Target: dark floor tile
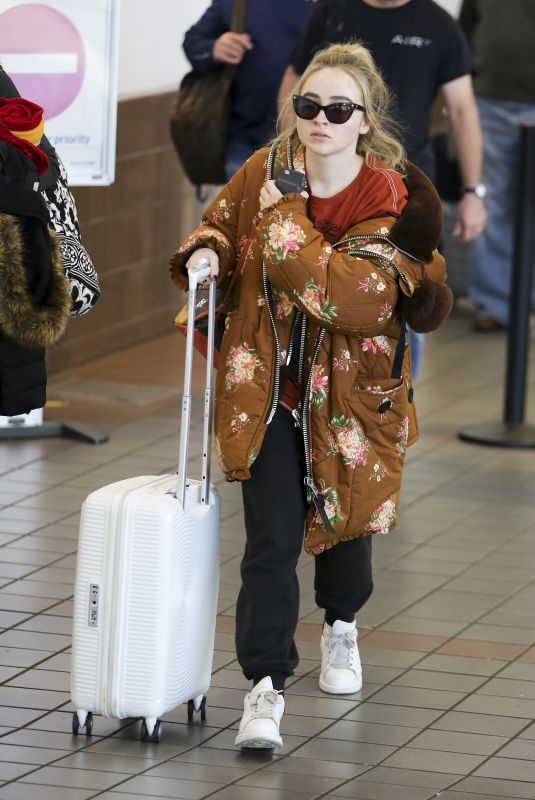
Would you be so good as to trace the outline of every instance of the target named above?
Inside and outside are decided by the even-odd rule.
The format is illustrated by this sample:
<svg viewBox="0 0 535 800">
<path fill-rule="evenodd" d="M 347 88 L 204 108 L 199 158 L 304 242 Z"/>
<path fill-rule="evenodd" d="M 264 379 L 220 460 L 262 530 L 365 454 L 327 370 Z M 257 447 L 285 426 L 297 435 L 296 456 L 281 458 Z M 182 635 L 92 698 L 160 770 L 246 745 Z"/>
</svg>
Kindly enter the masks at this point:
<svg viewBox="0 0 535 800">
<path fill-rule="evenodd" d="M 68 694 L 52 691 L 42 691 L 30 689 L 21 689 L 14 687 L 4 686 L 0 686 L 0 705 L 4 705 L 32 709 L 52 710 L 69 700 Z"/>
<path fill-rule="evenodd" d="M 319 734 L 319 738 L 334 739 L 356 742 L 364 742 L 372 744 L 378 744 L 400 746 L 411 739 L 419 733 L 420 729 L 406 726 L 398 726 L 383 724 L 377 724 L 358 721 L 343 720 L 335 723 Z"/>
<path fill-rule="evenodd" d="M 35 765 L 29 764 L 21 764 L 4 762 L 0 762 L 0 782 L 5 781 L 5 782 L 17 779 L 31 771 L 35 770 Z"/>
<path fill-rule="evenodd" d="M 328 798 L 354 798 L 357 800 L 428 800 L 430 793 L 428 788 L 412 786 L 396 786 L 389 784 L 367 781 L 368 772 L 361 777 L 349 782 L 344 785 L 337 788 L 330 794 L 325 796 Z"/>
<path fill-rule="evenodd" d="M 116 788 L 116 792 L 124 792 L 134 794 L 144 794 L 148 796 L 157 797 L 179 798 L 187 800 L 200 800 L 208 794 L 218 790 L 220 784 L 208 782 L 177 779 L 165 777 L 156 777 L 148 775 L 141 775 L 127 780 Z"/>
<path fill-rule="evenodd" d="M 467 774 L 474 770 L 484 759 L 481 755 L 467 755 L 460 753 L 452 753 L 409 747 L 400 750 L 385 760 L 384 765 L 404 769 L 421 770 L 435 772 L 450 772 L 454 774 Z"/>
<path fill-rule="evenodd" d="M 373 768 L 362 775 L 362 779 L 369 782 L 376 782 L 396 786 L 406 786 L 426 788 L 438 792 L 448 786 L 454 781 L 456 777 L 461 778 L 461 775 L 455 776 L 446 772 L 438 771 L 437 772 L 417 770 L 408 768 L 401 768 L 389 767 L 381 765 Z"/>
<path fill-rule="evenodd" d="M 525 782 L 518 780 L 505 780 L 498 778 L 474 777 L 472 776 L 455 785 L 455 790 L 461 794 L 459 800 L 463 800 L 462 793 L 467 792 L 467 793 L 496 795 L 500 798 L 527 800 L 532 800 L 535 796 L 535 785 L 531 782 Z"/>
<path fill-rule="evenodd" d="M 22 783 L 39 785 L 39 793 L 42 786 L 59 787 L 67 787 L 75 789 L 82 789 L 101 790 L 106 789 L 124 780 L 126 776 L 120 773 L 112 773 L 107 771 L 72 769 L 61 766 L 49 766 L 40 769 L 20 779 Z"/>
<path fill-rule="evenodd" d="M 441 794 L 441 800 L 505 800 L 507 799 L 503 796 L 475 793 L 471 793 L 460 792 L 453 790 L 449 790 Z M 508 798 L 512 797 L 510 794 Z"/>
<path fill-rule="evenodd" d="M 315 739 L 302 746 L 294 753 L 294 757 L 315 758 L 361 764 L 374 764 L 382 760 L 394 752 L 395 748 L 390 746 L 358 742 L 321 739 Z"/>
<path fill-rule="evenodd" d="M 414 707 L 418 708 L 441 709 L 445 710 L 450 708 L 464 698 L 464 694 L 459 692 L 422 689 L 399 686 L 387 686 L 375 695 L 370 702 L 385 704 Z"/>
<path fill-rule="evenodd" d="M 312 800 L 313 795 L 294 791 L 290 792 L 254 787 L 238 787 L 234 785 L 220 790 L 211 795 L 211 800 L 308 800 Z"/>
<path fill-rule="evenodd" d="M 356 709 L 345 716 L 345 720 L 360 720 L 364 722 L 368 722 L 389 725 L 422 728 L 426 727 L 442 715 L 442 711 L 432 709 L 404 706 L 384 705 L 374 702 L 365 702 Z"/>
<path fill-rule="evenodd" d="M 32 613 L 39 613 L 54 604 L 54 600 L 47 597 L 40 597 L 28 596 L 18 593 L 12 593 L 12 583 L 8 586 L 0 589 L 0 609 Z"/>
<path fill-rule="evenodd" d="M 94 790 L 90 790 L 73 788 L 66 788 L 54 786 L 48 787 L 40 786 L 38 796 L 39 800 L 85 800 L 94 794 Z M 6 785 L 0 789 L 0 800 L 28 800 L 30 789 L 28 784 L 24 783 L 12 783 Z"/>
<path fill-rule="evenodd" d="M 535 715 L 535 700 L 520 699 L 512 698 L 493 697 L 482 695 L 472 695 L 458 705 L 457 710 L 475 713 L 496 715 L 500 716 L 532 719 Z"/>
<path fill-rule="evenodd" d="M 266 764 L 271 764 L 280 757 L 269 751 L 241 751 L 237 749 L 214 749 L 203 746 L 198 748 L 192 749 L 178 755 L 172 759 L 172 763 L 183 763 L 207 765 L 236 767 L 247 770 L 251 772 Z"/>
<path fill-rule="evenodd" d="M 535 753 L 532 752 L 532 757 L 530 761 L 522 759 L 495 757 L 491 758 L 474 773 L 474 777 L 481 777 L 498 778 L 506 780 L 532 782 L 535 796 Z"/>
<path fill-rule="evenodd" d="M 235 784 L 238 788 L 244 786 L 271 789 L 283 792 L 305 793 L 311 797 L 315 797 L 333 789 L 339 782 L 337 778 L 291 773 L 284 773 L 267 767 L 242 779 Z"/>
<path fill-rule="evenodd" d="M 150 777 L 158 777 L 171 778 L 177 780 L 200 781 L 222 785 L 236 781 L 244 777 L 249 774 L 250 770 L 246 768 L 240 770 L 239 766 L 230 766 L 186 763 L 174 760 L 155 766 L 147 771 L 145 774 Z"/>
<path fill-rule="evenodd" d="M 429 750 L 479 755 L 491 755 L 501 748 L 508 740 L 505 736 L 483 735 L 479 733 L 464 733 L 449 731 L 428 729 L 411 741 L 410 746 L 416 748 L 429 749 Z"/>
<path fill-rule="evenodd" d="M 6 683 L 6 685 L 24 688 L 61 691 L 66 693 L 70 692 L 70 677 L 68 673 L 42 669 L 31 669 Z"/>
<path fill-rule="evenodd" d="M 6 761 L 10 763 L 42 765 L 57 759 L 64 755 L 64 751 L 45 748 L 18 746 L 4 744 L 2 739 L 0 742 L 0 761 Z"/>
<path fill-rule="evenodd" d="M 526 719 L 522 719 L 481 713 L 472 713 L 457 711 L 448 712 L 432 723 L 431 727 L 436 729 L 469 733 L 502 736 L 513 736 L 526 725 Z"/>
<path fill-rule="evenodd" d="M 159 763 L 157 759 L 151 759 L 122 756 L 114 756 L 101 753 L 96 753 L 90 748 L 85 750 L 67 755 L 63 758 L 55 762 L 55 766 L 75 770 L 87 770 L 105 772 L 119 773 L 124 776 L 137 775 L 138 773 L 157 765 Z"/>
<path fill-rule="evenodd" d="M 275 771 L 292 773 L 300 775 L 312 775 L 335 778 L 339 782 L 349 780 L 364 771 L 366 767 L 362 765 L 318 759 L 308 759 L 292 755 L 276 760 L 270 764 L 269 769 Z"/>
</svg>

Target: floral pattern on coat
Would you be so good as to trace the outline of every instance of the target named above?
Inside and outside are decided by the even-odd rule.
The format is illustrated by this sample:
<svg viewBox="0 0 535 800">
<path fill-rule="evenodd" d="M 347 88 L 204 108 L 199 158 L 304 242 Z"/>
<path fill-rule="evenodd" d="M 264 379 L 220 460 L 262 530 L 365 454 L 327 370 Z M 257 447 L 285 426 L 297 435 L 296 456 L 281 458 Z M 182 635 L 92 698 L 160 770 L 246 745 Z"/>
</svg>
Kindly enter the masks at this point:
<svg viewBox="0 0 535 800">
<path fill-rule="evenodd" d="M 334 370 L 338 370 L 342 371 L 349 372 L 351 366 L 358 364 L 358 359 L 351 356 L 351 352 L 347 349 L 341 348 L 338 356 L 333 356 L 332 365 Z"/>
<path fill-rule="evenodd" d="M 226 220 L 230 219 L 235 203 L 229 200 L 228 202 L 226 198 L 222 198 L 218 201 L 214 211 L 213 211 L 211 215 L 211 221 L 216 225 Z"/>
<path fill-rule="evenodd" d="M 409 417 L 405 416 L 400 427 L 399 428 L 397 434 L 397 439 L 396 448 L 399 454 L 402 455 L 405 453 L 407 446 L 409 435 Z"/>
<path fill-rule="evenodd" d="M 237 436 L 249 425 L 251 421 L 249 415 L 245 412 L 234 406 L 234 413 L 231 420 L 231 429 Z"/>
<path fill-rule="evenodd" d="M 276 215 L 276 221 L 268 226 L 265 232 L 266 244 L 264 250 L 265 256 L 279 262 L 284 261 L 288 254 L 299 250 L 299 246 L 306 241 L 306 235 L 302 227 L 293 222 L 293 214 L 289 214 L 285 219 L 279 211 Z"/>
<path fill-rule="evenodd" d="M 369 480 L 380 482 L 385 479 L 388 474 L 388 470 L 384 463 L 379 459 L 373 466 L 372 471 L 369 476 Z"/>
<path fill-rule="evenodd" d="M 275 312 L 277 320 L 283 320 L 292 314 L 295 307 L 286 293 L 281 290 L 272 290 L 275 298 Z"/>
<path fill-rule="evenodd" d="M 375 355 L 379 353 L 390 355 L 391 351 L 391 346 L 388 337 L 382 335 L 369 338 L 363 338 L 360 343 L 361 349 L 365 352 L 370 352 Z"/>
<path fill-rule="evenodd" d="M 397 514 L 395 501 L 392 496 L 374 510 L 366 527 L 366 531 L 372 533 L 387 534 L 395 524 Z"/>
<path fill-rule="evenodd" d="M 333 416 L 330 421 L 328 427 L 329 431 L 328 438 L 329 447 L 328 454 L 330 456 L 340 454 L 344 465 L 353 469 L 357 466 L 366 466 L 370 447 L 370 443 L 366 437 L 362 428 L 356 419 L 349 419 L 344 416 Z"/>
<path fill-rule="evenodd" d="M 337 310 L 335 306 L 331 306 L 326 302 L 324 289 L 318 286 L 312 277 L 310 278 L 302 291 L 295 289 L 295 293 L 300 299 L 303 306 L 309 310 L 312 315 L 317 317 L 329 323 L 336 316 Z"/>
<path fill-rule="evenodd" d="M 328 394 L 329 382 L 328 375 L 324 374 L 326 366 L 314 365 L 311 376 L 311 386 L 310 390 L 311 394 L 311 402 L 316 408 L 321 409 Z"/>
<path fill-rule="evenodd" d="M 245 341 L 240 345 L 231 347 L 225 364 L 227 369 L 225 383 L 227 388 L 230 389 L 235 385 L 248 383 L 253 381 L 256 368 L 263 371 L 264 367 L 260 359 L 256 354 L 255 350 Z"/>
<path fill-rule="evenodd" d="M 380 309 L 380 313 L 378 319 L 378 323 L 384 323 L 392 317 L 393 311 L 392 307 L 389 303 L 385 302 L 385 303 Z"/>
<path fill-rule="evenodd" d="M 356 291 L 364 291 L 365 293 L 372 292 L 375 294 L 380 294 L 385 292 L 387 288 L 387 283 L 378 273 L 373 272 L 364 279 L 360 281 Z"/>
</svg>

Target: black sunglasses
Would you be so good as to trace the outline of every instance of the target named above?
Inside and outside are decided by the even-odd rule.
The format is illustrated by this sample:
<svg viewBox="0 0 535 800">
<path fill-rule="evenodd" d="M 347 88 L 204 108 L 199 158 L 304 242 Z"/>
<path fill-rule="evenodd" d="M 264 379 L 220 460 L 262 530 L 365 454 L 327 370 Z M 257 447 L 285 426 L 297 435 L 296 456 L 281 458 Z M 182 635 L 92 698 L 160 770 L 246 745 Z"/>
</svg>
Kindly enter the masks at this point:
<svg viewBox="0 0 535 800">
<path fill-rule="evenodd" d="M 309 97 L 293 95 L 293 107 L 296 114 L 299 118 L 307 120 L 312 120 L 323 110 L 328 121 L 334 124 L 342 124 L 348 121 L 356 109 L 365 112 L 365 108 L 359 104 L 345 101 L 333 103 L 325 106 L 320 105 Z"/>
</svg>

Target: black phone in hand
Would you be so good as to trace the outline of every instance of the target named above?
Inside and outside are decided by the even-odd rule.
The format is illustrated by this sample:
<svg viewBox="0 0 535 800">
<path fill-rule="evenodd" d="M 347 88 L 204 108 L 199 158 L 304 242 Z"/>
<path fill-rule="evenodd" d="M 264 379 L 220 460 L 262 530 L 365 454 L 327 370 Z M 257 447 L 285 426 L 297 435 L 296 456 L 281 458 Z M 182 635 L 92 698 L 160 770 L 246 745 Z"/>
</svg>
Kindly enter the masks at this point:
<svg viewBox="0 0 535 800">
<path fill-rule="evenodd" d="M 305 189 L 306 183 L 306 178 L 304 174 L 295 170 L 287 169 L 281 169 L 278 174 L 275 184 L 277 188 L 283 195 L 291 193 L 300 193 Z"/>
</svg>

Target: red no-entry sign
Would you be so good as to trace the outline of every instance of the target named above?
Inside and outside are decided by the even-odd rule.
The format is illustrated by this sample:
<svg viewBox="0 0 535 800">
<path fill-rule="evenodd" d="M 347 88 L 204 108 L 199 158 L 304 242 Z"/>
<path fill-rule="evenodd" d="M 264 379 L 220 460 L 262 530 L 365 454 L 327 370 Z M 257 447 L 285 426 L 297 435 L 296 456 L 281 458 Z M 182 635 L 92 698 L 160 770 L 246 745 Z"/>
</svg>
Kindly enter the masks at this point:
<svg viewBox="0 0 535 800">
<path fill-rule="evenodd" d="M 0 62 L 6 71 L 13 79 L 21 95 L 43 106 L 46 120 L 52 119 L 69 107 L 78 94 L 83 83 L 85 70 L 85 54 L 82 39 L 76 28 L 65 15 L 47 5 L 35 3 L 27 3 L 10 9 L 0 14 Z"/>
</svg>

